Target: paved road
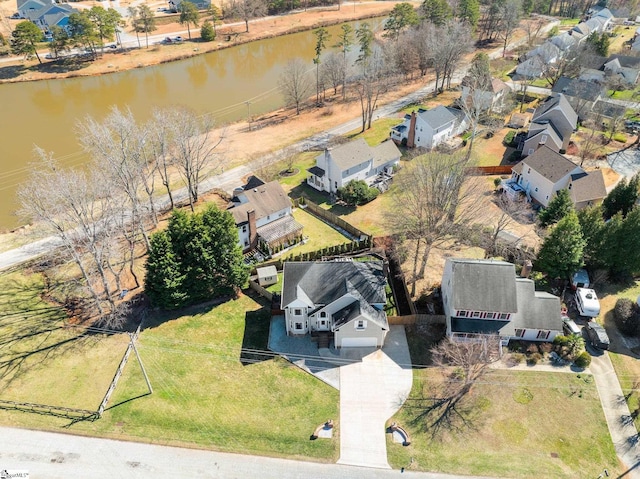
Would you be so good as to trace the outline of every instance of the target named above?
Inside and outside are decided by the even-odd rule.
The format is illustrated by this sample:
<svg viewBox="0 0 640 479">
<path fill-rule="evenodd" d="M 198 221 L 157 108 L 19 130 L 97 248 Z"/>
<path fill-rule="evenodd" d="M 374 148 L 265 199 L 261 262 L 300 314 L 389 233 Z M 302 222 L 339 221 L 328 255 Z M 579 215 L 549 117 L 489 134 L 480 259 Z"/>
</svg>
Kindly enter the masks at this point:
<svg viewBox="0 0 640 479">
<path fill-rule="evenodd" d="M 630 479 L 640 479 L 640 445 L 638 433 L 631 418 L 630 413 L 617 377 L 607 352 L 600 355 L 593 355 L 590 370 L 594 377 L 611 437 L 618 457 L 625 466 L 626 473 L 622 477 Z"/>
<path fill-rule="evenodd" d="M 54 433 L 7 428 L 0 428 L 0 469 L 27 470 L 34 479 L 65 479 L 69 478 L 98 479 L 115 478 L 138 479 L 179 478 L 200 479 L 305 479 L 312 478 L 335 479 L 378 479 L 397 478 L 401 473 L 397 470 L 373 469 L 331 464 L 323 464 L 171 447 L 84 437 Z M 402 476 L 429 479 L 453 479 L 461 477 L 442 474 L 418 473 L 407 471 Z"/>
<path fill-rule="evenodd" d="M 411 391 L 413 376 L 410 357 L 405 332 L 403 326 L 391 326 L 383 348 L 367 355 L 360 361 L 340 367 L 340 457 L 338 464 L 390 469 L 387 459 L 386 436 L 385 431 L 387 420 L 399 410 Z"/>
</svg>

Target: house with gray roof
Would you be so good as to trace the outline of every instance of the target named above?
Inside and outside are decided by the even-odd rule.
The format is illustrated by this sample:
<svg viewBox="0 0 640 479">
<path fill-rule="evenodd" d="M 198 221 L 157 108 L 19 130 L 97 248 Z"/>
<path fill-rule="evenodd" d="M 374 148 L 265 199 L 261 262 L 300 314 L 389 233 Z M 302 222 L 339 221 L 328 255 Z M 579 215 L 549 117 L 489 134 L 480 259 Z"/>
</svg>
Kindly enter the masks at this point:
<svg viewBox="0 0 640 479">
<path fill-rule="evenodd" d="M 468 125 L 465 114 L 461 110 L 440 106 L 428 110 L 421 108 L 405 116 L 401 124 L 392 127 L 390 136 L 393 141 L 409 148 L 418 147 L 432 149 L 465 131 Z"/>
<path fill-rule="evenodd" d="M 546 207 L 560 189 L 568 189 L 576 210 L 594 204 L 599 204 L 607 194 L 605 183 L 601 170 L 587 171 L 564 156 L 546 146 L 542 146 L 529 156 L 513 167 L 510 182 L 518 185 L 526 192 L 527 197 L 539 204 Z"/>
<path fill-rule="evenodd" d="M 489 335 L 499 337 L 504 345 L 511 339 L 534 341 L 551 341 L 562 332 L 561 307 L 560 298 L 545 292 L 536 291 L 533 280 L 516 276 L 515 265 L 503 261 L 470 259 L 448 258 L 445 263 L 441 287 L 448 336 L 453 340 L 468 340 Z"/>
<path fill-rule="evenodd" d="M 400 151 L 392 141 L 385 141 L 373 148 L 363 139 L 358 139 L 333 148 L 326 148 L 324 152 L 316 158 L 316 165 L 308 169 L 307 184 L 317 190 L 334 193 L 352 180 L 363 180 L 370 186 L 377 186 L 383 191 L 393 173 L 394 167 L 399 163 L 401 155 Z"/>
<path fill-rule="evenodd" d="M 245 252 L 258 249 L 269 255 L 298 242 L 302 240 L 303 228 L 292 216 L 292 205 L 290 199 L 277 181 L 265 183 L 253 176 L 246 186 L 235 189 L 233 199 L 228 208 L 234 219 L 238 233 L 238 242 Z"/>
<path fill-rule="evenodd" d="M 565 150 L 568 146 L 570 138 L 577 125 L 578 116 L 563 93 L 554 93 L 541 103 L 535 111 L 526 138 L 519 147 L 522 151 L 523 156 L 531 155 L 537 149 L 549 141 L 548 147 L 552 148 L 557 151 Z M 556 139 L 559 141 L 551 141 Z"/>
<path fill-rule="evenodd" d="M 68 4 L 37 0 L 27 0 L 18 2 L 18 11 L 22 17 L 28 19 L 37 25 L 42 30 L 46 33 L 50 33 L 52 28 L 55 26 L 66 28 L 68 24 L 69 16 L 73 13 L 79 12 Z"/>
<path fill-rule="evenodd" d="M 577 46 L 578 42 L 577 38 L 573 36 L 568 32 L 564 32 L 551 38 L 549 41 L 557 47 L 561 51 L 563 55 L 576 46 Z"/>
<path fill-rule="evenodd" d="M 601 82 L 590 80 L 585 80 L 578 78 L 571 78 L 562 76 L 556 82 L 552 89 L 553 93 L 562 93 L 578 116 L 579 118 L 584 119 L 593 108 L 596 102 L 606 95 L 606 90 Z"/>
<path fill-rule="evenodd" d="M 281 308 L 285 313 L 286 332 L 291 336 L 311 335 L 316 336 L 324 335 L 333 340 L 336 348 L 355 347 L 382 347 L 389 328 L 387 317 L 384 308 L 386 304 L 386 276 L 383 261 L 323 261 L 321 262 L 285 262 L 283 269 L 283 279 L 281 301 Z"/>
</svg>

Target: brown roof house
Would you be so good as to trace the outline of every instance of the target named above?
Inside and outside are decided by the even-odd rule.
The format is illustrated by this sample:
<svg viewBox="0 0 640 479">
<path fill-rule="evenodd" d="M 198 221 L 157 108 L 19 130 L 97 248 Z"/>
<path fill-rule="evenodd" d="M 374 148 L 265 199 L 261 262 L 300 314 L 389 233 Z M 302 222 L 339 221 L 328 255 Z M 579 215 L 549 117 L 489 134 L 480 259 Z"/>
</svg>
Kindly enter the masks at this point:
<svg viewBox="0 0 640 479">
<path fill-rule="evenodd" d="M 567 149 L 571 135 L 575 129 L 577 125 L 578 116 L 563 93 L 553 93 L 536 109 L 531 122 L 527 136 L 521 146 L 522 154 L 524 156 L 532 155 L 543 144 L 557 152 Z"/>
<path fill-rule="evenodd" d="M 385 287 L 386 283 L 385 267 L 382 261 L 325 261 L 321 262 L 285 262 L 283 269 L 283 278 L 281 302 L 281 308 L 285 313 L 286 332 L 291 336 L 311 335 L 333 337 L 335 348 L 356 347 L 382 347 L 389 327 L 385 311 L 386 299 Z"/>
<path fill-rule="evenodd" d="M 257 249 L 269 255 L 298 242 L 302 239 L 303 226 L 296 222 L 292 215 L 292 205 L 290 199 L 276 180 L 266 184 L 257 178 L 253 177 L 248 184 L 235 190 L 233 200 L 228 209 L 233 216 L 238 229 L 239 243 L 245 252 Z"/>
<path fill-rule="evenodd" d="M 513 167 L 511 179 L 502 184 L 507 191 L 515 185 L 519 185 L 514 190 L 524 190 L 529 199 L 546 207 L 557 192 L 563 189 L 568 189 L 576 209 L 580 209 L 592 204 L 600 203 L 607 194 L 604 178 L 600 169 L 588 172 L 570 160 L 546 146 L 542 146 L 532 154 Z"/>
</svg>

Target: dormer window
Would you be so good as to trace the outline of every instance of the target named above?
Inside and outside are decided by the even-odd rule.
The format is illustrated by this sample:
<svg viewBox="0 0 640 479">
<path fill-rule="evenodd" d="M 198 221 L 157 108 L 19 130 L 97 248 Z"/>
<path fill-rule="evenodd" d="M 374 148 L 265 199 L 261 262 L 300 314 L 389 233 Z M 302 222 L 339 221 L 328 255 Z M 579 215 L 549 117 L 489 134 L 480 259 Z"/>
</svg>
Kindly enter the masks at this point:
<svg viewBox="0 0 640 479">
<path fill-rule="evenodd" d="M 355 325 L 355 329 L 359 330 L 363 330 L 366 329 L 366 321 L 364 320 L 358 320 Z"/>
<path fill-rule="evenodd" d="M 325 318 L 327 317 L 327 313 L 325 311 L 321 311 L 323 312 L 320 312 L 319 316 L 321 317 L 319 318 Z"/>
</svg>

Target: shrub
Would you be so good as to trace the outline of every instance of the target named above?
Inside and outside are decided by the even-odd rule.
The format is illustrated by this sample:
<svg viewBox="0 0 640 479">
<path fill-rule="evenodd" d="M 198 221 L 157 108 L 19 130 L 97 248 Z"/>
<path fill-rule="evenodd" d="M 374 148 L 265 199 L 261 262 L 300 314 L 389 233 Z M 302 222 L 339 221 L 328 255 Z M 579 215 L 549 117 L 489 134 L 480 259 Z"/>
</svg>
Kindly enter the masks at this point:
<svg viewBox="0 0 640 479">
<path fill-rule="evenodd" d="M 516 131 L 515 130 L 512 130 L 508 131 L 503 140 L 503 144 L 506 146 L 513 146 L 514 140 L 516 135 Z"/>
<path fill-rule="evenodd" d="M 201 37 L 203 41 L 208 42 L 212 41 L 216 39 L 216 33 L 214 28 L 211 22 L 210 21 L 206 21 L 202 24 L 201 31 Z"/>
<path fill-rule="evenodd" d="M 543 356 L 539 353 L 536 352 L 527 357 L 527 364 L 531 366 L 538 364 L 539 361 L 541 361 Z"/>
<path fill-rule="evenodd" d="M 528 345 L 526 350 L 528 354 L 529 353 L 537 353 L 539 352 L 537 344 L 533 343 Z"/>
<path fill-rule="evenodd" d="M 523 354 L 519 353 L 515 353 L 510 356 L 510 360 L 514 365 L 520 364 L 524 361 L 525 357 Z"/>
<path fill-rule="evenodd" d="M 377 197 L 379 193 L 379 190 L 368 186 L 364 180 L 352 180 L 343 187 L 338 189 L 337 194 L 339 198 L 349 205 L 356 206 L 368 203 Z"/>
<path fill-rule="evenodd" d="M 522 153 L 523 152 L 515 150 L 517 151 L 514 151 L 509 155 L 508 160 L 510 162 L 516 162 L 520 160 L 522 156 Z"/>
<path fill-rule="evenodd" d="M 617 300 L 614 309 L 614 316 L 617 327 L 624 335 L 637 335 L 640 331 L 640 316 L 637 305 L 631 300 L 627 298 L 621 298 Z"/>
<path fill-rule="evenodd" d="M 575 366 L 582 368 L 585 368 L 589 366 L 591 362 L 591 358 L 590 354 L 586 351 L 581 352 L 574 361 Z"/>
<path fill-rule="evenodd" d="M 559 347 L 565 346 L 568 344 L 569 338 L 566 336 L 562 335 L 558 335 L 554 338 L 553 342 L 555 346 L 556 345 L 561 346 Z"/>
<path fill-rule="evenodd" d="M 616 132 L 613 136 L 613 140 L 619 142 L 625 143 L 627 140 L 627 138 L 625 134 L 621 132 Z"/>
<path fill-rule="evenodd" d="M 552 350 L 552 344 L 547 342 L 543 342 L 539 344 L 538 348 L 541 354 L 542 353 L 550 353 Z"/>
<path fill-rule="evenodd" d="M 494 187 L 497 188 L 501 185 L 502 179 L 501 177 L 497 177 L 495 178 L 494 179 Z"/>
</svg>

